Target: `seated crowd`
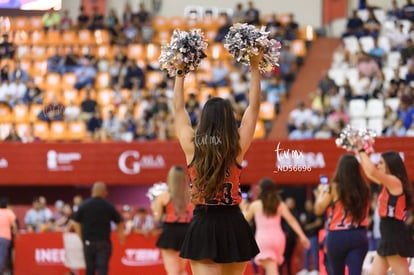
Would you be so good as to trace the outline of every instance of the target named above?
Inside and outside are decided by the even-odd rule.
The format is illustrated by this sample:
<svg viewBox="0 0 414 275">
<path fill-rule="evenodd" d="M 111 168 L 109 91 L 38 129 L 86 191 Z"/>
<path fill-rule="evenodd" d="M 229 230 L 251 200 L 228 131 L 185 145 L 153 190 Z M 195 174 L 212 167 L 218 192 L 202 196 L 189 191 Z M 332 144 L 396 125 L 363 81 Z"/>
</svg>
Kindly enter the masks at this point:
<svg viewBox="0 0 414 275">
<path fill-rule="evenodd" d="M 398 6 L 397 1 L 393 1 L 390 9 L 369 6 L 365 9 L 355 10 L 348 20 L 340 44 L 334 53 L 331 68 L 322 74 L 316 90 L 310 93 L 311 98 L 309 106 L 304 102 L 298 102 L 297 108 L 291 111 L 288 123 L 289 139 L 328 138 L 337 136 L 346 124 L 356 128 L 368 128 L 376 131 L 377 135 L 390 136 L 414 136 L 414 125 L 413 121 L 414 107 L 414 28 L 412 24 L 413 18 L 411 1 L 402 7 Z"/>
<path fill-rule="evenodd" d="M 73 198 L 72 204 L 59 200 L 55 202 L 53 207 L 48 207 L 46 198 L 43 196 L 33 197 L 32 206 L 23 214 L 17 215 L 19 227 L 19 229 L 28 232 L 42 233 L 47 232 L 74 232 L 72 217 L 77 210 L 82 201 L 82 197 L 78 195 Z M 159 225 L 154 220 L 151 211 L 143 207 L 135 208 L 129 205 L 123 205 L 119 210 L 123 219 L 125 232 L 126 234 L 137 233 L 148 236 L 159 233 Z M 114 231 L 116 228 L 115 223 L 113 227 Z"/>
<path fill-rule="evenodd" d="M 44 14 L 39 29 L 30 29 L 37 24 L 32 24 L 25 29 L 24 24 L 11 23 L 11 28 L 3 33 L 0 49 L 0 139 L 8 141 L 73 140 L 114 140 L 119 141 L 175 139 L 171 112 L 173 81 L 160 67 L 158 60 L 162 43 L 168 42 L 174 27 L 189 28 L 200 27 L 205 31 L 209 45 L 207 56 L 196 73 L 192 73 L 186 78 L 189 83 L 186 90 L 187 106 L 194 126 L 197 122 L 200 109 L 210 96 L 219 96 L 227 98 L 232 102 L 238 117 L 242 116 L 247 103 L 248 83 L 249 79 L 248 68 L 236 63 L 223 47 L 224 36 L 234 22 L 244 22 L 257 25 L 266 25 L 271 37 L 282 41 L 284 45 L 280 58 L 280 66 L 263 77 L 263 106 L 260 119 L 262 124 L 273 120 L 281 108 L 281 104 L 286 97 L 306 51 L 298 23 L 291 14 L 282 16 L 274 14 L 262 16 L 250 1 L 246 9 L 239 3 L 233 12 L 216 14 L 213 20 L 206 20 L 213 15 L 207 13 L 194 24 L 190 24 L 194 18 L 188 15 L 170 21 L 175 23 L 165 24 L 166 17 L 154 16 L 141 3 L 137 12 L 127 3 L 120 18 L 112 8 L 106 17 L 95 8 L 90 16 L 81 6 L 76 22 L 69 16 L 68 10 L 61 13 L 52 9 Z M 266 137 L 266 130 L 257 133 L 256 138 Z M 205 22 L 215 22 L 209 25 Z"/>
</svg>

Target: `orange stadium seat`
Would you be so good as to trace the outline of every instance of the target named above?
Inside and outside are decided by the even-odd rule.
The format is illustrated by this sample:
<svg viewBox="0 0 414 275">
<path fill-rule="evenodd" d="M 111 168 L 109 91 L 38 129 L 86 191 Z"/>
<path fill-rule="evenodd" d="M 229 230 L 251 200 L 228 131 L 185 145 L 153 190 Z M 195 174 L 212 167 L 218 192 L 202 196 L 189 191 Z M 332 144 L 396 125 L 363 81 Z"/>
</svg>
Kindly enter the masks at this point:
<svg viewBox="0 0 414 275">
<path fill-rule="evenodd" d="M 61 78 L 60 74 L 56 73 L 48 73 L 46 76 L 45 85 L 45 89 L 48 90 L 54 90 L 54 91 L 62 89 L 61 88 Z"/>
<path fill-rule="evenodd" d="M 29 110 L 27 106 L 27 105 L 22 104 L 18 104 L 13 107 L 12 116 L 12 118 L 13 122 L 18 123 L 24 122 L 28 122 L 29 120 Z"/>
<path fill-rule="evenodd" d="M 112 105 L 113 99 L 112 91 L 108 89 L 102 89 L 104 90 L 99 90 L 97 93 L 97 103 L 102 106 L 105 106 Z"/>
<path fill-rule="evenodd" d="M 202 26 L 202 21 L 195 17 L 189 17 L 185 19 L 185 27 L 189 30 L 199 28 L 203 27 Z"/>
<path fill-rule="evenodd" d="M 206 30 L 204 33 L 205 38 L 207 42 L 214 42 L 218 32 L 216 29 L 209 29 L 211 30 Z"/>
<path fill-rule="evenodd" d="M 10 108 L 8 106 L 0 105 L 0 123 L 3 123 L 10 122 L 12 117 L 11 114 Z"/>
<path fill-rule="evenodd" d="M 47 44 L 47 41 L 45 33 L 41 30 L 36 30 L 31 33 L 29 43 L 32 45 L 43 45 Z"/>
<path fill-rule="evenodd" d="M 285 26 L 289 24 L 290 22 L 291 24 L 291 17 L 289 13 L 281 13 L 277 15 L 279 22 L 283 25 L 281 26 Z"/>
<path fill-rule="evenodd" d="M 96 54 L 97 58 L 103 58 L 108 59 L 112 58 L 112 49 L 110 45 L 99 45 L 101 46 L 97 47 Z"/>
<path fill-rule="evenodd" d="M 86 126 L 84 122 L 82 121 L 73 121 L 68 123 L 68 139 L 73 140 L 79 140 L 81 141 L 86 139 L 87 135 Z"/>
<path fill-rule="evenodd" d="M 42 30 L 43 26 L 43 23 L 42 16 L 33 16 L 29 18 L 28 23 L 28 29 L 32 31 L 38 30 Z"/>
<path fill-rule="evenodd" d="M 157 88 L 159 85 L 163 80 L 163 72 L 157 71 L 150 71 L 146 72 L 146 78 L 145 85 L 146 83 L 146 88 L 150 90 Z"/>
<path fill-rule="evenodd" d="M 60 103 L 61 97 L 61 91 L 59 90 L 47 90 L 46 92 L 45 90 L 44 100 L 44 104 L 48 104 L 53 102 L 55 101 L 59 101 Z"/>
<path fill-rule="evenodd" d="M 160 30 L 156 32 L 154 37 L 153 38 L 153 42 L 156 43 L 162 44 L 167 43 L 169 42 L 171 38 L 171 34 L 172 34 L 170 30 Z"/>
<path fill-rule="evenodd" d="M 161 50 L 160 45 L 154 44 L 147 44 L 145 50 L 146 54 L 145 56 L 148 61 L 158 61 L 159 55 L 160 57 Z"/>
<path fill-rule="evenodd" d="M 62 89 L 73 89 L 77 79 L 75 73 L 72 72 L 68 72 L 64 74 L 63 73 L 61 85 Z"/>
<path fill-rule="evenodd" d="M 299 29 L 298 38 L 307 41 L 311 41 L 315 40 L 316 36 L 316 32 L 312 26 L 310 25 L 304 25 L 306 26 L 301 26 Z"/>
<path fill-rule="evenodd" d="M 25 16 L 20 16 L 16 17 L 13 17 L 11 23 L 11 30 L 29 30 L 29 21 L 27 17 Z"/>
<path fill-rule="evenodd" d="M 179 16 L 171 16 L 169 20 L 170 29 L 172 30 L 177 28 L 181 30 L 184 30 L 186 26 L 186 24 L 183 17 Z"/>
<path fill-rule="evenodd" d="M 63 44 L 63 45 L 72 46 L 77 44 L 78 42 L 78 40 L 75 32 L 71 30 L 65 30 L 61 35 L 61 40 Z"/>
<path fill-rule="evenodd" d="M 45 47 L 43 46 L 33 46 L 32 48 L 31 55 L 31 59 L 34 60 L 42 60 L 47 59 L 47 52 Z"/>
<path fill-rule="evenodd" d="M 108 31 L 106 30 L 95 30 L 93 34 L 94 34 L 95 42 L 95 44 L 100 45 L 108 45 L 110 42 L 110 35 Z"/>
<path fill-rule="evenodd" d="M 133 113 L 133 117 L 136 119 L 141 119 L 142 117 L 143 107 L 142 109 L 142 104 L 138 103 L 137 103 L 134 108 Z"/>
<path fill-rule="evenodd" d="M 16 131 L 18 135 L 22 138 L 25 138 L 30 136 L 30 124 L 28 123 L 17 123 L 16 126 Z"/>
<path fill-rule="evenodd" d="M 63 104 L 66 106 L 70 104 L 72 101 L 75 105 L 79 105 L 80 101 L 79 97 L 79 93 L 77 90 L 71 89 L 66 89 L 64 90 L 63 91 Z"/>
<path fill-rule="evenodd" d="M 95 82 L 95 88 L 99 90 L 99 89 L 103 89 L 108 88 L 111 84 L 111 76 L 109 73 L 101 72 L 97 74 Z"/>
<path fill-rule="evenodd" d="M 216 92 L 217 96 L 223 98 L 227 99 L 231 97 L 232 93 L 231 92 L 231 88 L 226 86 L 227 87 L 218 87 L 216 88 Z"/>
<path fill-rule="evenodd" d="M 306 46 L 304 40 L 300 39 L 296 39 L 291 42 L 290 49 L 293 54 L 298 57 L 305 57 L 307 53 L 307 52 Z"/>
<path fill-rule="evenodd" d="M 141 44 L 132 44 L 128 45 L 127 54 L 127 58 L 135 60 L 144 59 L 145 55 L 145 50 L 143 45 Z"/>
<path fill-rule="evenodd" d="M 52 46 L 61 45 L 62 43 L 62 39 L 61 32 L 56 30 L 49 30 L 46 35 L 47 43 L 47 45 Z"/>
<path fill-rule="evenodd" d="M 12 39 L 14 44 L 19 45 L 26 45 L 30 44 L 29 37 L 29 33 L 27 31 L 23 30 L 19 30 L 14 32 L 13 39 Z"/>
<path fill-rule="evenodd" d="M 273 120 L 275 117 L 275 111 L 274 104 L 273 104 L 270 102 L 261 102 L 259 114 L 259 119 L 265 120 Z"/>
<path fill-rule="evenodd" d="M 9 134 L 10 133 L 11 123 L 1 123 L 0 121 L 0 140 L 2 140 L 6 138 Z"/>
<path fill-rule="evenodd" d="M 29 108 L 29 120 L 30 122 L 34 122 L 38 120 L 38 117 L 39 113 L 43 111 L 43 105 L 41 104 L 31 104 Z"/>
<path fill-rule="evenodd" d="M 65 122 L 59 121 L 52 121 L 50 124 L 50 129 L 49 140 L 55 140 L 53 141 L 63 140 L 67 139 L 67 131 Z"/>
<path fill-rule="evenodd" d="M 129 107 L 127 104 L 122 104 L 117 107 L 116 115 L 118 118 L 118 119 L 122 120 L 124 119 Z"/>
<path fill-rule="evenodd" d="M 254 139 L 260 139 L 265 137 L 266 135 L 266 131 L 264 123 L 262 120 L 258 120 L 256 124 L 254 135 Z"/>
<path fill-rule="evenodd" d="M 170 26 L 167 17 L 158 15 L 154 17 L 152 21 L 152 25 L 155 31 L 157 32 L 161 31 L 170 30 Z"/>
<path fill-rule="evenodd" d="M 48 140 L 49 138 L 49 126 L 47 122 L 41 121 L 37 121 L 33 123 L 33 133 L 34 137 L 40 138 L 42 140 Z"/>
<path fill-rule="evenodd" d="M 78 35 L 78 43 L 82 45 L 91 45 L 95 44 L 95 41 L 91 31 L 84 29 L 83 30 L 79 30 Z"/>
</svg>

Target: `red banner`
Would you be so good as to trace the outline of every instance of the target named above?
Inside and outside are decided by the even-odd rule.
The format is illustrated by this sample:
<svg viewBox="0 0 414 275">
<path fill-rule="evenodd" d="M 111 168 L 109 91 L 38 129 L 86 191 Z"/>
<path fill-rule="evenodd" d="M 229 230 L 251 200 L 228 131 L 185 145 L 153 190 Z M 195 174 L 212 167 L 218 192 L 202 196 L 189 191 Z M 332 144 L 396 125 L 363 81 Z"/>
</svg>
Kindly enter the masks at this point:
<svg viewBox="0 0 414 275">
<path fill-rule="evenodd" d="M 0 143 L 0 185 L 85 185 L 101 180 L 109 184 L 121 184 L 126 185 L 149 184 L 159 181 L 164 181 L 169 168 L 173 165 L 186 165 L 182 150 L 177 142 L 137 142 L 135 143 L 32 143 L 28 144 L 14 143 Z M 334 139 L 326 140 L 279 141 L 275 140 L 255 141 L 251 146 L 242 164 L 243 168 L 241 183 L 246 184 L 256 183 L 263 177 L 270 177 L 280 184 L 313 184 L 318 182 L 320 173 L 331 176 L 334 171 L 339 158 L 345 151 L 336 147 Z M 414 138 L 377 138 L 375 148 L 377 152 L 371 155 L 372 161 L 378 161 L 381 152 L 391 149 L 400 152 L 405 161 L 410 179 L 414 182 Z"/>
<path fill-rule="evenodd" d="M 64 266 L 65 258 L 65 249 L 63 245 L 63 240 L 62 233 L 30 233 L 22 234 L 15 242 L 15 275 L 59 275 L 66 274 L 70 269 Z M 157 236 L 145 237 L 139 234 L 132 234 L 127 237 L 126 242 L 123 246 L 118 241 L 116 233 L 112 234 L 113 251 L 109 267 L 109 275 L 130 274 L 153 274 L 159 275 L 166 274 L 163 265 L 161 251 L 155 245 Z M 244 275 L 253 274 L 251 266 L 249 264 Z M 192 273 L 188 265 L 188 274 Z M 80 274 L 84 274 L 84 270 L 81 270 Z"/>
</svg>

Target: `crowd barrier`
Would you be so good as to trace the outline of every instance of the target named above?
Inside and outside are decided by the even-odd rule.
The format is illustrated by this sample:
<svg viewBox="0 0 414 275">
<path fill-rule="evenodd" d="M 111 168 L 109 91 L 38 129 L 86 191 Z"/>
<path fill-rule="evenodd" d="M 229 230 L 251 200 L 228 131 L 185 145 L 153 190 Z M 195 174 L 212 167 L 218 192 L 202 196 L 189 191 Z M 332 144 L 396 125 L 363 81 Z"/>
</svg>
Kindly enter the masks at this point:
<svg viewBox="0 0 414 275">
<path fill-rule="evenodd" d="M 71 270 L 65 264 L 65 250 L 63 238 L 63 233 L 57 232 L 55 233 L 25 233 L 20 235 L 15 241 L 15 262 L 14 275 L 66 275 Z M 125 244 L 121 245 L 118 240 L 116 232 L 112 234 L 113 251 L 110 263 L 110 270 L 109 275 L 132 274 L 144 274 L 161 275 L 166 274 L 163 265 L 161 252 L 155 245 L 158 236 L 152 236 L 146 237 L 140 234 L 132 234 L 127 236 Z M 252 268 L 249 264 L 244 275 L 253 275 Z M 85 274 L 84 269 L 80 269 L 79 274 Z M 188 275 L 192 274 L 188 265 Z"/>
</svg>

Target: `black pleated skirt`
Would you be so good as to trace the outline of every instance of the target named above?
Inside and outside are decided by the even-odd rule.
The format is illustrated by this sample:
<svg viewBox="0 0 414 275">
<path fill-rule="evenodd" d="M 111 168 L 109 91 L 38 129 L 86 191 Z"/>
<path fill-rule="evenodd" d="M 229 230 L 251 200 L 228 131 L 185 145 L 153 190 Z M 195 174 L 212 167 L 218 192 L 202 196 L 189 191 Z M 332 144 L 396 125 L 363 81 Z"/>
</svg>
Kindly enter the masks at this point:
<svg viewBox="0 0 414 275">
<path fill-rule="evenodd" d="M 381 218 L 380 225 L 381 238 L 379 247 L 377 253 L 381 256 L 386 256 L 399 255 L 403 257 L 414 257 L 414 241 L 410 235 L 407 227 L 403 221 L 390 218 Z"/>
<path fill-rule="evenodd" d="M 171 249 L 176 251 L 180 251 L 180 250 L 185 238 L 185 236 L 189 227 L 189 223 L 164 223 L 162 227 L 162 232 L 157 241 L 156 246 L 162 249 Z"/>
<path fill-rule="evenodd" d="M 211 206 L 197 205 L 194 210 L 193 218 L 191 222 L 182 247 L 180 257 L 195 260 L 209 259 L 217 263 L 223 263 L 242 262 L 247 261 L 255 257 L 259 252 L 254 236 L 250 227 L 240 210 L 239 206 Z"/>
</svg>

